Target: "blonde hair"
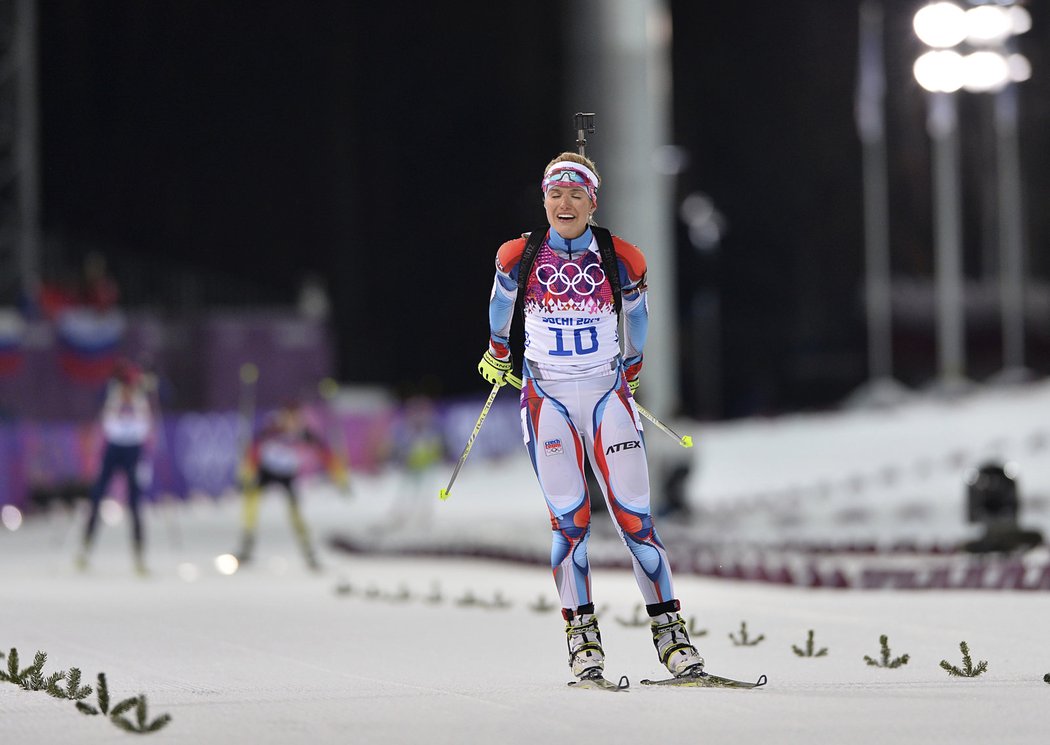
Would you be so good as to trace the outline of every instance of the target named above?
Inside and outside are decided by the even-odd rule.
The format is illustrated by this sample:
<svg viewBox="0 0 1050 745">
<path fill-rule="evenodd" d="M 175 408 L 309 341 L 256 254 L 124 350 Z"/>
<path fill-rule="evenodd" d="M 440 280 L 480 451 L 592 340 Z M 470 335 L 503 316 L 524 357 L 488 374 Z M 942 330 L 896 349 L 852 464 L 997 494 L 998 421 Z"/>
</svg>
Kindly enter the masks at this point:
<svg viewBox="0 0 1050 745">
<path fill-rule="evenodd" d="M 597 187 L 601 185 L 601 177 L 595 164 L 591 159 L 574 152 L 565 151 L 561 153 L 553 158 L 544 168 L 544 175 L 556 163 L 563 161 L 568 161 L 577 163 L 585 166 L 593 172 L 598 179 Z"/>
</svg>

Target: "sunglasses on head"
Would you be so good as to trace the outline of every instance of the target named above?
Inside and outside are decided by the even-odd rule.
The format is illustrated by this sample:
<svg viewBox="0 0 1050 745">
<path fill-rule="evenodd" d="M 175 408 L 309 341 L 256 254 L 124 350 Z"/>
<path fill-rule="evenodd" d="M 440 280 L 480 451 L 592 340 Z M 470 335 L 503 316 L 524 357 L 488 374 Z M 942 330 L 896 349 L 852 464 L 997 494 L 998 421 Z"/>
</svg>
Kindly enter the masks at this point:
<svg viewBox="0 0 1050 745">
<path fill-rule="evenodd" d="M 545 182 L 548 186 L 564 182 L 574 185 L 578 185 L 589 188 L 590 184 L 585 175 L 578 171 L 570 169 L 565 169 L 553 172 L 546 177 Z"/>
</svg>

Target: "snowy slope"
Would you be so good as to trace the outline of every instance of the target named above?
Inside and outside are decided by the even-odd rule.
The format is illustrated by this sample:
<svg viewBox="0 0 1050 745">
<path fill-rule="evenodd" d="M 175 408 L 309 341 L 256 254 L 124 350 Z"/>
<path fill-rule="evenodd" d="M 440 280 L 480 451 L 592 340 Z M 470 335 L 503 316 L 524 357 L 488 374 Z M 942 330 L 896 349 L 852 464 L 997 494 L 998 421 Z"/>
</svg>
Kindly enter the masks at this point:
<svg viewBox="0 0 1050 745">
<path fill-rule="evenodd" d="M 126 523 L 104 526 L 91 569 L 79 574 L 71 562 L 83 515 L 56 514 L 28 521 L 15 533 L 0 529 L 0 652 L 16 647 L 26 662 L 38 648 L 50 655 L 45 672 L 78 666 L 89 683 L 105 671 L 114 700 L 145 692 L 152 716 L 170 713 L 174 720 L 150 741 L 180 743 L 528 743 L 583 739 L 596 742 L 869 743 L 1042 743 L 1047 732 L 1050 660 L 1045 634 L 1050 592 L 893 590 L 862 592 L 734 582 L 679 572 L 676 584 L 685 615 L 708 633 L 695 639 L 713 672 L 749 679 L 768 674 L 769 685 L 756 691 L 643 689 L 638 680 L 661 675 L 646 628 L 628 626 L 640 599 L 630 572 L 598 565 L 593 578 L 611 677 L 630 676 L 631 690 L 620 694 L 569 690 L 562 622 L 556 610 L 530 610 L 557 600 L 543 557 L 549 547 L 545 512 L 523 455 L 497 462 L 468 461 L 447 503 L 435 500 L 449 473 L 441 469 L 413 501 L 397 474 L 357 479 L 349 500 L 318 484 L 308 489 L 303 511 L 317 535 L 366 537 L 376 547 L 451 544 L 509 548 L 541 563 L 324 553 L 325 572 L 309 573 L 295 550 L 282 499 L 272 494 L 263 502 L 257 564 L 226 577 L 215 569 L 214 558 L 236 546 L 240 505 L 234 500 L 153 507 L 148 514 L 150 578 L 132 573 Z M 839 540 L 843 530 L 892 540 L 894 525 L 952 539 L 965 534 L 958 477 L 966 463 L 948 456 L 960 448 L 975 455 L 995 440 L 1021 462 L 1027 508 L 1050 491 L 1038 436 L 1050 406 L 1045 385 L 953 405 L 921 404 L 925 409 L 719 425 L 674 424 L 697 437 L 697 470 L 691 483 L 695 522 L 663 521 L 669 534 L 703 535 L 720 518 L 725 543 L 768 544 L 800 536 L 819 541 Z M 69 703 L 0 682 L 0 735 L 3 742 L 123 743 L 129 736 L 101 719 L 81 715 Z M 878 471 L 889 462 L 906 471 L 919 459 L 945 464 L 943 480 L 900 477 L 881 486 L 808 493 L 803 486 Z M 976 679 L 952 679 L 938 665 L 942 659 L 961 665 L 961 640 L 990 670 Z M 893 655 L 909 654 L 909 663 L 893 671 L 866 666 L 863 655 L 879 656 L 879 634 L 887 634 Z M 594 536 L 595 555 L 611 559 L 625 552 L 599 523 Z M 885 505 L 928 500 L 935 506 L 909 522 Z M 824 657 L 797 657 L 811 628 Z M 838 508 L 864 508 L 868 517 L 840 522 Z M 737 647 L 742 622 L 762 643 Z M 396 510 L 407 510 L 413 520 L 389 527 Z M 777 493 L 797 484 L 795 499 Z"/>
</svg>

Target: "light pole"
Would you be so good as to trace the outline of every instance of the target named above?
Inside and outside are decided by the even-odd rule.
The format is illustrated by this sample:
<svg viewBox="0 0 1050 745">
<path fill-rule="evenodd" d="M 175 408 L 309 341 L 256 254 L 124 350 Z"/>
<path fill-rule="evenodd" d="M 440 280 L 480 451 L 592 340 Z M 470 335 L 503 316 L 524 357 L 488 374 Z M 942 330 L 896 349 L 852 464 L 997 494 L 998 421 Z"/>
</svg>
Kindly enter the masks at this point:
<svg viewBox="0 0 1050 745">
<path fill-rule="evenodd" d="M 1031 376 L 1025 366 L 1024 335 L 1024 233 L 1018 126 L 1018 99 L 1016 85 L 1007 85 L 995 95 L 995 128 L 998 171 L 997 175 L 999 240 L 1000 256 L 999 274 L 1002 318 L 1003 358 L 1000 378 L 1005 382 L 1023 380 Z"/>
<path fill-rule="evenodd" d="M 859 405 L 891 405 L 906 398 L 906 391 L 893 377 L 891 271 L 890 256 L 887 153 L 884 106 L 886 85 L 883 55 L 884 12 L 877 0 L 863 0 L 859 14 L 858 71 L 854 111 L 858 135 L 862 148 L 863 201 L 865 264 L 865 304 L 867 333 L 868 381 L 849 397 L 852 404 Z"/>
<path fill-rule="evenodd" d="M 968 9 L 947 1 L 929 3 L 916 13 L 912 24 L 918 37 L 930 48 L 916 60 L 913 72 L 918 83 L 929 92 L 928 130 L 933 143 L 933 183 L 934 187 L 938 358 L 940 386 L 952 390 L 965 380 L 965 304 L 961 254 L 961 226 L 957 91 L 997 93 L 1004 97 L 997 104 L 996 118 L 998 177 L 998 229 L 1004 368 L 1023 368 L 1023 237 L 1015 110 L 1010 84 L 1029 78 L 1030 68 L 1024 56 L 1008 53 L 1008 40 L 1030 28 L 1028 12 L 1010 0 L 998 0 L 994 3 L 972 0 Z"/>
</svg>

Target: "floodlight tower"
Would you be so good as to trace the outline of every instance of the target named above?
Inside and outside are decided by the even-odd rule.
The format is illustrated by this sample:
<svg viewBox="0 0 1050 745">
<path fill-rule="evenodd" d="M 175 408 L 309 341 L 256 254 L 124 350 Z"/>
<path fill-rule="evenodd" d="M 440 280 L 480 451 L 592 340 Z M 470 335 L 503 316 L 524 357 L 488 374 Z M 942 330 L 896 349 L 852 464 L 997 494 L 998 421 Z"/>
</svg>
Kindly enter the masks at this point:
<svg viewBox="0 0 1050 745">
<path fill-rule="evenodd" d="M 930 48 L 916 59 L 913 70 L 917 82 L 929 93 L 927 128 L 933 143 L 938 356 L 940 385 L 950 388 L 963 382 L 965 363 L 963 278 L 961 256 L 961 214 L 960 199 L 958 113 L 955 93 L 959 91 L 996 93 L 996 104 L 1000 277 L 1003 329 L 1004 369 L 1023 369 L 1023 238 L 1017 136 L 1016 98 L 1011 84 L 1031 77 L 1028 61 L 1009 46 L 1011 38 L 1028 30 L 1032 21 L 1026 10 L 1012 0 L 970 0 L 968 8 L 943 0 L 926 5 L 913 16 L 915 34 Z"/>
</svg>

